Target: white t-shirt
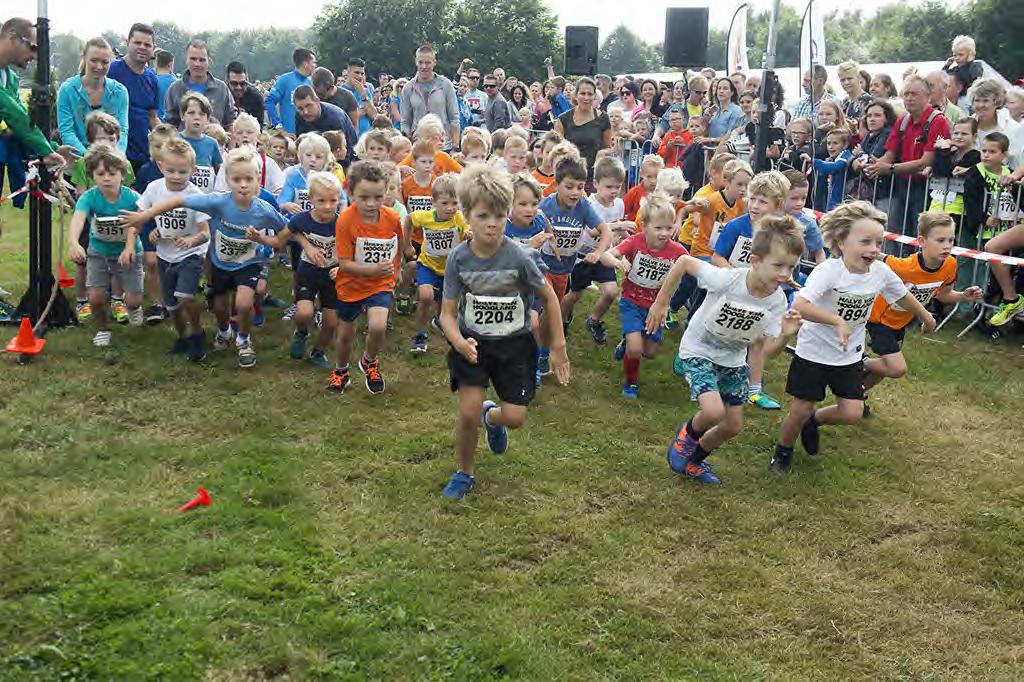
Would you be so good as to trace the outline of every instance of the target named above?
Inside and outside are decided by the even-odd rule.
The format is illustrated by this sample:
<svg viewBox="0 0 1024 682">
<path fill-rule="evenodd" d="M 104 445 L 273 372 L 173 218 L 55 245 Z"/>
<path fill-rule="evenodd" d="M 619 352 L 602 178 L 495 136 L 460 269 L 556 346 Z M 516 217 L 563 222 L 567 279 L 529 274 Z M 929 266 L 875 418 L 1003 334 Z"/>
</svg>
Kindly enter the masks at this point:
<svg viewBox="0 0 1024 682">
<path fill-rule="evenodd" d="M 616 198 L 610 208 L 603 205 L 596 199 L 596 194 L 592 194 L 589 198 L 590 203 L 603 223 L 610 224 L 623 220 L 625 214 L 624 203 L 621 198 Z M 584 229 L 577 254 L 580 258 L 591 252 L 596 248 L 598 243 L 597 230 Z"/>
<path fill-rule="evenodd" d="M 831 258 L 816 266 L 809 276 L 803 288 L 796 295 L 831 313 L 836 313 L 845 320 L 851 331 L 847 351 L 843 351 L 835 326 L 804 320 L 797 338 L 796 354 L 806 360 L 832 366 L 846 366 L 857 362 L 863 357 L 865 329 L 875 298 L 880 294 L 889 304 L 894 303 L 908 293 L 907 287 L 887 265 L 880 261 L 874 261 L 865 275 L 849 272 L 841 258 Z"/>
<path fill-rule="evenodd" d="M 746 281 L 749 269 L 719 268 L 701 261 L 697 276 L 698 286 L 707 290 L 707 298 L 688 323 L 679 345 L 679 358 L 700 357 L 724 367 L 742 367 L 746 362 L 747 347 L 762 336 L 777 337 L 781 332 L 781 320 L 787 308 L 786 296 L 779 288 L 763 299 L 755 297 L 749 292 Z"/>
<path fill-rule="evenodd" d="M 188 249 L 180 249 L 174 245 L 174 239 L 181 237 L 188 237 L 198 233 L 197 223 L 210 221 L 210 216 L 192 209 L 181 207 L 160 215 L 154 219 L 160 238 L 156 245 L 157 256 L 164 261 L 172 263 L 179 262 L 192 255 L 205 256 L 208 249 L 208 243 L 204 242 Z M 166 178 L 159 178 L 149 184 L 141 196 L 138 203 L 140 210 L 145 210 L 166 199 L 177 196 L 201 195 L 205 194 L 190 182 L 182 192 L 170 191 L 166 186 Z"/>
<path fill-rule="evenodd" d="M 263 187 L 276 196 L 280 193 L 284 183 L 284 172 L 273 158 L 266 156 L 266 173 Z M 226 168 L 226 164 L 222 164 L 215 180 L 213 191 L 218 192 L 229 191 L 225 176 Z"/>
</svg>

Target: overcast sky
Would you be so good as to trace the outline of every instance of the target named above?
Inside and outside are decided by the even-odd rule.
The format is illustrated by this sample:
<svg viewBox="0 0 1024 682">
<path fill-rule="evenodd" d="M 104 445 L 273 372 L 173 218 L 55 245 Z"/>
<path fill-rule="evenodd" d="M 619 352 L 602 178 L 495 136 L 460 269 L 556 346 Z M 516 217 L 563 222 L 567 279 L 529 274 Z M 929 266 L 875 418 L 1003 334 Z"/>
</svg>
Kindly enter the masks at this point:
<svg viewBox="0 0 1024 682">
<path fill-rule="evenodd" d="M 72 32 L 85 39 L 108 29 L 124 31 L 135 21 L 169 20 L 191 29 L 225 29 L 271 25 L 308 27 L 325 3 L 321 0 L 223 0 L 219 2 L 169 2 L 165 0 L 49 0 L 52 30 L 56 32 Z M 625 23 L 648 42 L 654 43 L 663 40 L 665 7 L 698 6 L 710 5 L 710 19 L 713 26 L 726 27 L 740 2 L 683 2 L 664 0 L 642 0 L 636 3 L 625 0 L 547 0 L 558 18 L 560 25 L 598 25 L 602 37 L 621 23 Z M 37 12 L 37 0 L 4 0 L 0 17 L 18 16 L 35 17 Z M 907 0 L 862 0 L 856 4 L 868 13 L 889 2 Z M 850 0 L 818 0 L 825 11 L 851 6 Z M 758 9 L 767 9 L 771 4 L 766 0 L 754 0 L 751 4 Z M 804 1 L 783 0 L 803 10 Z M 628 5 L 628 16 L 623 12 Z"/>
</svg>

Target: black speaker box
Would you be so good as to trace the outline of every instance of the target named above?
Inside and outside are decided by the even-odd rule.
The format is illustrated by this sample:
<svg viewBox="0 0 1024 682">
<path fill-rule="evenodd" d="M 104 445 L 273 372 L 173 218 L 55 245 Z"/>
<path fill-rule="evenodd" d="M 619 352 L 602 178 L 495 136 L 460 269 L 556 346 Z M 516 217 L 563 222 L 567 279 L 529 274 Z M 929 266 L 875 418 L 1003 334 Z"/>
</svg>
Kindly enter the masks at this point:
<svg viewBox="0 0 1024 682">
<path fill-rule="evenodd" d="M 598 47 L 598 28 L 590 26 L 567 26 L 565 30 L 565 74 L 594 76 L 597 71 Z"/>
<path fill-rule="evenodd" d="M 664 66 L 689 67 L 700 67 L 706 65 L 708 44 L 708 8 L 668 8 L 666 12 L 666 24 L 663 51 L 663 62 Z"/>
</svg>

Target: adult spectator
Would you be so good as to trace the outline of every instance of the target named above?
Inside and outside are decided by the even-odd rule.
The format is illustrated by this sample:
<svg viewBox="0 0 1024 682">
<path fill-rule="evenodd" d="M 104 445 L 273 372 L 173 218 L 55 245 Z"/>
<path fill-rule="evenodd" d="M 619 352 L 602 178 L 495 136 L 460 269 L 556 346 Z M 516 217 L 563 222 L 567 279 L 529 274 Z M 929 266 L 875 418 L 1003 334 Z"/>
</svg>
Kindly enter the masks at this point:
<svg viewBox="0 0 1024 682">
<path fill-rule="evenodd" d="M 512 117 L 513 122 L 518 119 L 518 112 L 525 108 L 531 108 L 531 103 L 527 86 L 523 82 L 518 82 L 509 89 L 508 104 L 509 104 L 510 114 L 515 113 Z"/>
<path fill-rule="evenodd" d="M 955 74 L 963 85 L 963 93 L 961 100 L 954 102 L 959 106 L 964 108 L 967 104 L 966 94 L 977 79 L 983 77 L 983 66 L 976 58 L 976 44 L 972 37 L 964 35 L 958 35 L 953 40 L 951 46 L 953 54 L 945 62 L 943 70 L 951 74 Z"/>
<path fill-rule="evenodd" d="M 667 104 L 663 104 L 661 100 L 661 95 L 658 83 L 652 79 L 646 79 L 641 82 L 640 89 L 640 98 L 644 111 L 654 117 L 659 118 L 664 114 L 667 109 Z"/>
<path fill-rule="evenodd" d="M 539 131 L 547 131 L 554 129 L 555 119 L 552 112 L 554 99 L 557 95 L 557 90 L 554 84 L 549 79 L 543 86 L 542 96 L 535 101 L 534 110 L 534 128 Z"/>
<path fill-rule="evenodd" d="M 700 74 L 704 77 L 710 82 L 717 78 L 717 74 L 716 70 L 710 67 L 705 67 L 701 69 Z"/>
<path fill-rule="evenodd" d="M 159 89 L 158 94 L 158 106 L 157 113 L 158 117 L 162 122 L 165 118 L 165 112 L 164 105 L 167 91 L 172 83 L 178 78 L 173 72 L 174 66 L 174 57 L 172 53 L 166 50 L 160 49 L 156 49 L 156 77 Z"/>
<path fill-rule="evenodd" d="M 360 136 L 370 129 L 374 118 L 378 112 L 366 83 L 365 68 L 365 63 L 362 59 L 353 57 L 348 60 L 346 72 L 346 80 L 341 87 L 353 95 L 356 102 L 356 110 L 358 115 L 357 124 L 357 129 Z"/>
<path fill-rule="evenodd" d="M 639 102 L 640 92 L 639 86 L 634 81 L 627 81 L 620 86 L 618 93 L 620 102 L 624 108 L 624 117 L 631 121 L 644 112 L 643 105 Z"/>
<path fill-rule="evenodd" d="M 13 138 L 19 142 L 28 156 L 41 157 L 46 165 L 59 167 L 64 165 L 64 157 L 57 153 L 44 132 L 32 123 L 19 94 L 19 78 L 13 68 L 24 69 L 36 58 L 38 47 L 35 27 L 29 20 L 15 17 L 7 20 L 0 28 L 0 119 L 6 123 Z M 3 178 L 3 171 L 0 167 L 0 184 Z"/>
<path fill-rule="evenodd" d="M 128 138 L 126 155 L 137 174 L 140 167 L 149 160 L 148 132 L 160 122 L 157 115 L 159 88 L 155 73 L 147 64 L 155 54 L 154 31 L 148 24 L 136 23 L 129 30 L 126 53 L 122 59 L 115 60 L 109 67 L 108 76 L 124 85 L 128 91 L 129 101 Z"/>
<path fill-rule="evenodd" d="M 926 197 L 926 179 L 920 172 L 933 164 L 935 140 L 940 136 L 949 139 L 951 130 L 948 120 L 929 104 L 930 84 L 921 76 L 913 74 L 904 81 L 902 95 L 907 112 L 897 120 L 885 144 L 885 154 L 879 159 L 871 159 L 865 165 L 865 171 L 869 177 L 895 176 L 892 204 L 889 213 L 889 229 L 906 234 L 916 234 L 918 214 L 923 210 Z"/>
<path fill-rule="evenodd" d="M 419 47 L 416 52 L 417 76 L 410 80 L 402 90 L 400 102 L 402 132 L 410 137 L 414 135 L 420 119 L 429 112 L 438 116 L 449 135 L 448 148 L 458 147 L 460 143 L 459 110 L 457 93 L 454 86 L 450 80 L 434 71 L 436 64 L 436 52 L 432 46 L 425 44 Z"/>
<path fill-rule="evenodd" d="M 613 83 L 611 77 L 605 74 L 597 74 L 594 79 L 601 95 L 601 101 L 599 107 L 601 111 L 606 113 L 609 105 L 618 99 L 612 88 Z"/>
<path fill-rule="evenodd" d="M 597 95 L 597 84 L 587 76 L 578 81 L 576 90 L 577 104 L 573 109 L 562 114 L 556 121 L 555 131 L 577 146 L 582 157 L 587 161 L 588 173 L 593 177 L 593 168 L 599 152 L 611 146 L 612 136 L 610 120 L 607 114 L 594 106 Z"/>
<path fill-rule="evenodd" d="M 949 74 L 940 70 L 929 72 L 925 77 L 931 88 L 929 96 L 929 104 L 944 115 L 952 127 L 964 114 L 959 107 L 948 99 L 947 94 Z"/>
<path fill-rule="evenodd" d="M 227 85 L 231 94 L 236 113 L 244 112 L 249 114 L 257 120 L 262 131 L 263 126 L 265 109 L 264 104 L 264 98 L 261 92 L 248 81 L 245 65 L 237 61 L 231 61 L 226 68 Z"/>
<path fill-rule="evenodd" d="M 165 112 L 165 122 L 180 128 L 183 124 L 181 119 L 180 108 L 181 99 L 189 92 L 196 92 L 204 95 L 210 101 L 212 112 L 212 119 L 228 130 L 235 119 L 234 97 L 225 82 L 215 77 L 208 71 L 212 63 L 206 43 L 199 39 L 193 39 L 186 45 L 186 59 L 187 69 L 183 72 L 182 77 L 173 83 L 168 90 L 164 104 Z"/>
<path fill-rule="evenodd" d="M 293 92 L 293 101 L 296 113 L 294 129 L 297 136 L 307 132 L 323 133 L 329 131 L 340 131 L 345 135 L 347 146 L 347 160 L 351 161 L 354 149 L 358 140 L 358 136 L 350 118 L 341 108 L 326 102 L 321 102 L 311 85 L 301 85 Z"/>
<path fill-rule="evenodd" d="M 319 99 L 323 102 L 332 104 L 340 108 L 348 114 L 355 128 L 359 123 L 358 106 L 355 96 L 346 89 L 337 86 L 337 80 L 332 72 L 327 68 L 318 66 L 313 72 L 311 78 L 311 84 Z"/>
<path fill-rule="evenodd" d="M 493 75 L 496 78 L 497 88 L 498 91 L 502 91 L 504 88 L 506 80 L 506 77 L 504 69 L 500 67 L 494 68 Z"/>
<path fill-rule="evenodd" d="M 860 65 L 856 62 L 851 60 L 840 63 L 837 67 L 837 72 L 841 86 L 847 95 L 841 106 L 843 112 L 848 120 L 856 121 L 860 119 L 866 106 L 873 100 L 872 96 L 864 90 L 860 75 Z"/>
<path fill-rule="evenodd" d="M 746 83 L 747 79 L 746 75 L 740 71 L 735 71 L 729 75 L 730 82 L 732 82 L 738 92 L 743 93 L 747 88 Z"/>
<path fill-rule="evenodd" d="M 464 96 L 464 98 L 469 107 L 471 114 L 472 125 L 478 125 L 483 121 L 484 115 L 487 105 L 487 95 L 480 87 L 480 82 L 481 78 L 479 70 L 475 68 L 470 68 L 466 75 L 468 88 Z"/>
<path fill-rule="evenodd" d="M 708 122 L 708 145 L 715 145 L 728 139 L 733 130 L 744 124 L 744 115 L 738 104 L 739 95 L 732 80 L 723 77 L 718 79 L 713 86 L 715 104 L 709 109 L 706 115 Z"/>
<path fill-rule="evenodd" d="M 311 85 L 311 75 L 317 66 L 316 57 L 313 52 L 305 48 L 298 48 L 293 51 L 292 58 L 294 70 L 288 73 L 279 75 L 265 97 L 264 104 L 269 124 L 272 128 L 279 129 L 291 134 L 295 134 L 295 109 L 293 101 L 293 94 L 296 88 L 302 85 Z"/>
<path fill-rule="evenodd" d="M 1011 141 L 1008 160 L 1008 165 L 1015 168 L 1020 162 L 1021 140 L 1018 134 L 1019 125 L 1003 107 L 1006 101 L 1006 90 L 999 82 L 992 78 L 982 78 L 975 81 L 968 93 L 970 105 L 978 122 L 978 130 L 975 139 L 975 149 L 980 149 L 986 135 L 995 132 L 1000 132 L 1006 135 Z"/>
<path fill-rule="evenodd" d="M 498 82 L 496 76 L 490 75 L 484 78 L 484 90 L 488 97 L 488 103 L 485 112 L 485 126 L 491 132 L 510 127 L 512 122 L 509 114 L 508 103 L 498 88 Z"/>
<path fill-rule="evenodd" d="M 703 116 L 705 99 L 709 93 L 709 81 L 701 74 L 691 76 L 686 86 L 687 94 L 685 100 L 678 102 L 673 102 L 664 113 L 659 124 L 659 130 L 662 135 L 669 129 L 668 116 L 674 111 L 681 111 L 684 116 L 684 125 L 688 124 L 689 119 L 694 116 Z M 674 93 L 684 88 L 681 80 L 674 85 Z"/>
<path fill-rule="evenodd" d="M 120 83 L 106 76 L 113 58 L 112 49 L 105 39 L 98 37 L 87 41 L 82 54 L 80 74 L 69 78 L 60 85 L 57 98 L 57 115 L 58 127 L 63 143 L 75 149 L 78 154 L 84 154 L 88 146 L 85 121 L 88 115 L 95 111 L 103 111 L 114 117 L 123 129 L 117 145 L 123 153 L 127 147 L 127 135 L 122 132 L 127 130 L 129 102 L 127 89 Z"/>
<path fill-rule="evenodd" d="M 864 170 L 868 159 L 882 157 L 885 153 L 885 146 L 897 118 L 894 108 L 886 99 L 874 99 L 865 107 L 860 128 L 861 141 L 853 150 L 852 169 L 858 176 L 854 183 L 854 194 L 856 198 L 872 201 L 878 209 L 888 214 L 891 176 L 877 176 L 869 182 L 862 179 L 859 175 Z"/>
<path fill-rule="evenodd" d="M 822 101 L 836 99 L 827 91 L 826 86 L 828 75 L 824 66 L 816 63 L 811 70 L 803 73 L 802 86 L 805 94 L 795 105 L 792 113 L 794 118 L 809 118 L 816 127 L 819 106 Z"/>
</svg>

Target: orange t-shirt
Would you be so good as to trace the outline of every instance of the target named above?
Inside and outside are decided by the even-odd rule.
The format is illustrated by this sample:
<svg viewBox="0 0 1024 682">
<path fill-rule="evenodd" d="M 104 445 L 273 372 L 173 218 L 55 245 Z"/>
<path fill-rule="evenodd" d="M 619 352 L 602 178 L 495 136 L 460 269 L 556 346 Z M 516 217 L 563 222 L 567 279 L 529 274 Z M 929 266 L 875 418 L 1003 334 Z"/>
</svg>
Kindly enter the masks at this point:
<svg viewBox="0 0 1024 682">
<path fill-rule="evenodd" d="M 433 174 L 437 176 L 447 173 L 462 173 L 463 167 L 448 154 L 442 150 L 435 153 L 434 166 L 432 170 Z M 412 167 L 414 162 L 410 153 L 402 161 L 399 165 Z"/>
<path fill-rule="evenodd" d="M 687 146 L 693 143 L 692 136 L 688 130 L 670 131 L 662 138 L 662 142 L 657 153 L 665 160 L 666 167 L 679 167 L 684 152 Z"/>
<path fill-rule="evenodd" d="M 425 187 L 418 184 L 412 175 L 404 179 L 401 186 L 403 201 L 409 214 L 417 210 L 433 211 L 432 186 L 436 176 L 432 176 L 429 184 Z M 422 229 L 415 226 L 410 238 L 415 244 L 421 244 L 423 240 Z"/>
<path fill-rule="evenodd" d="M 695 212 L 694 217 L 694 227 L 691 254 L 695 257 L 707 257 L 711 256 L 716 241 L 723 226 L 730 221 L 746 213 L 746 203 L 744 198 L 738 199 L 734 204 L 730 205 L 721 190 L 712 194 L 708 199 L 710 206 L 706 212 Z"/>
<path fill-rule="evenodd" d="M 884 261 L 903 282 L 907 284 L 910 293 L 923 305 L 927 305 L 931 298 L 944 287 L 954 285 L 957 278 L 957 266 L 955 257 L 949 255 L 937 270 L 926 270 L 921 253 L 915 253 L 903 258 L 887 256 Z M 880 294 L 875 301 L 869 318 L 870 322 L 882 324 L 893 329 L 902 329 L 914 319 L 914 314 L 903 309 L 897 304 L 889 304 Z"/>
<path fill-rule="evenodd" d="M 640 202 L 647 192 L 642 183 L 627 191 L 623 199 L 625 215 L 625 219 L 636 222 L 640 206 Z"/>
<path fill-rule="evenodd" d="M 556 184 L 554 175 L 548 175 L 542 172 L 537 168 L 530 173 L 534 180 L 540 184 L 543 189 L 543 196 L 548 196 L 554 192 L 557 186 Z"/>
<path fill-rule="evenodd" d="M 336 220 L 336 246 L 339 260 L 352 260 L 365 265 L 389 261 L 395 264 L 390 274 L 381 276 L 366 276 L 351 274 L 339 268 L 336 280 L 336 289 L 340 300 L 347 302 L 356 302 L 381 292 L 394 290 L 396 282 L 396 273 L 400 263 L 400 245 L 402 237 L 401 220 L 397 211 L 386 207 L 381 207 L 378 221 L 374 224 L 366 224 L 362 219 L 356 206 L 352 205 L 341 212 Z"/>
</svg>

